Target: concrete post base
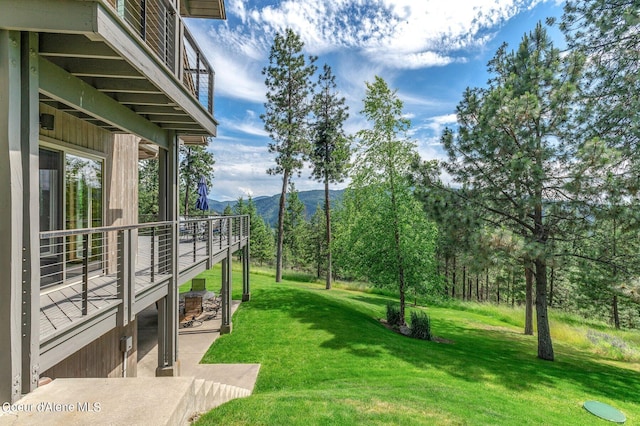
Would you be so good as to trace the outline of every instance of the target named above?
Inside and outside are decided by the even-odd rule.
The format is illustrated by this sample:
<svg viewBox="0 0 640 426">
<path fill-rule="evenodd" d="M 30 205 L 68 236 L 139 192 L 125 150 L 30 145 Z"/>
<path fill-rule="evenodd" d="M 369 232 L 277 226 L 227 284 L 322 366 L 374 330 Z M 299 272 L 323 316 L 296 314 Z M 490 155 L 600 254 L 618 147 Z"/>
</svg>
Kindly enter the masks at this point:
<svg viewBox="0 0 640 426">
<path fill-rule="evenodd" d="M 232 323 L 228 324 L 230 325 L 221 325 L 220 332 L 221 335 L 228 334 L 230 334 L 232 331 Z"/>
<path fill-rule="evenodd" d="M 176 377 L 180 375 L 179 373 L 180 369 L 180 362 L 178 361 L 177 360 L 173 366 L 164 367 L 160 367 L 156 368 L 156 377 Z"/>
<path fill-rule="evenodd" d="M 242 296 L 242 302 L 245 302 L 250 301 L 251 297 L 250 293 L 244 293 Z"/>
</svg>

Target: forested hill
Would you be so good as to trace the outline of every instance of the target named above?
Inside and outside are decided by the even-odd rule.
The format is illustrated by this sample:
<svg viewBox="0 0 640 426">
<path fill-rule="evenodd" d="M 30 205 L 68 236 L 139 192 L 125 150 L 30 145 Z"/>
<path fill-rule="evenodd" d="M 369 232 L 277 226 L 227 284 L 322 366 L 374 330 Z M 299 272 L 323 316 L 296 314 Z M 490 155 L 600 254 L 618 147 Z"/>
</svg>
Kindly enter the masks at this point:
<svg viewBox="0 0 640 426">
<path fill-rule="evenodd" d="M 258 214 L 262 216 L 266 223 L 273 227 L 277 226 L 277 219 L 280 194 L 270 196 L 265 196 L 253 198 Z M 315 213 L 317 206 L 324 206 L 324 190 L 313 190 L 311 191 L 302 191 L 298 193 L 299 198 L 305 206 L 305 217 L 308 219 Z M 210 209 L 218 213 L 222 213 L 227 205 L 234 207 L 237 201 L 228 201 L 222 202 L 214 200 L 209 200 Z M 336 202 L 341 202 L 344 190 L 330 190 L 330 198 L 333 208 Z"/>
</svg>

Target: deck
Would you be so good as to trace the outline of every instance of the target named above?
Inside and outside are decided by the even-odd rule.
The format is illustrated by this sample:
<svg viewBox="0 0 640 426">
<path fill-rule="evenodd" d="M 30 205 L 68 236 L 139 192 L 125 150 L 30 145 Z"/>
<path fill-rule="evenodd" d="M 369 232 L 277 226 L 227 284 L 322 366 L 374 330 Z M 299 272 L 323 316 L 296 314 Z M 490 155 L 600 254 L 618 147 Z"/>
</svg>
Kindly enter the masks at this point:
<svg viewBox="0 0 640 426">
<path fill-rule="evenodd" d="M 45 364 L 52 364 L 58 357 L 56 348 L 63 342 L 81 335 L 84 330 L 90 327 L 107 330 L 114 327 L 123 303 L 129 303 L 132 317 L 136 314 L 168 293 L 173 271 L 177 273 L 177 285 L 182 284 L 248 244 L 248 217 L 238 216 L 194 221 L 177 225 L 177 255 L 173 266 L 172 222 L 121 228 L 101 228 L 97 230 L 63 231 L 56 233 L 43 233 L 43 245 L 48 253 L 59 251 L 58 258 L 66 259 L 57 263 L 43 263 L 41 274 L 44 285 L 40 294 L 40 335 L 41 357 L 45 359 Z M 77 257 L 78 252 L 84 256 Z"/>
</svg>

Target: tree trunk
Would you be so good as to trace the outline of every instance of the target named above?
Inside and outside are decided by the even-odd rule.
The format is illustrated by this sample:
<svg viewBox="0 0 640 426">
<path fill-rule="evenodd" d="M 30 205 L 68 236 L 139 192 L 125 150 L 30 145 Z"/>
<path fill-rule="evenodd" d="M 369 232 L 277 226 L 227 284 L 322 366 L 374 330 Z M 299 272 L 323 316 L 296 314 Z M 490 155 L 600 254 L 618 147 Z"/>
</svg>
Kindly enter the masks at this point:
<svg viewBox="0 0 640 426">
<path fill-rule="evenodd" d="M 445 276 L 445 280 L 444 289 L 445 295 L 448 295 L 449 272 L 449 257 L 447 256 L 445 256 L 445 270 L 444 274 Z"/>
<path fill-rule="evenodd" d="M 452 276 L 452 280 L 451 297 L 454 298 L 455 298 L 456 277 L 456 257 L 454 256 L 452 260 L 453 260 Z"/>
<path fill-rule="evenodd" d="M 284 224 L 284 220 L 286 197 L 287 188 L 288 186 L 289 174 L 288 170 L 285 170 L 283 176 L 283 184 L 279 203 L 278 220 L 277 250 L 276 263 L 276 277 L 275 281 L 278 283 L 282 281 L 283 255 Z"/>
<path fill-rule="evenodd" d="M 479 303 L 480 299 L 479 282 L 479 273 L 476 273 L 476 283 L 475 281 L 476 287 L 476 299 Z"/>
<path fill-rule="evenodd" d="M 398 278 L 399 282 L 400 304 L 400 313 L 399 326 L 406 325 L 405 318 L 405 280 L 402 254 L 400 246 L 400 238 L 399 225 L 395 216 L 394 218 L 394 237 L 396 248 L 396 253 L 398 265 Z"/>
<path fill-rule="evenodd" d="M 549 306 L 553 306 L 554 287 L 555 273 L 555 269 L 552 265 L 550 273 L 550 283 L 549 302 Z"/>
<path fill-rule="evenodd" d="M 554 361 L 554 354 L 550 330 L 547 308 L 547 280 L 546 265 L 543 259 L 536 259 L 535 264 L 536 298 L 536 310 L 538 337 L 538 357 L 544 360 Z"/>
<path fill-rule="evenodd" d="M 525 313 L 525 322 L 524 335 L 533 335 L 533 274 L 532 265 L 529 260 L 525 260 L 526 293 L 525 302 L 526 302 Z"/>
<path fill-rule="evenodd" d="M 516 278 L 515 271 L 512 271 L 511 273 L 512 277 L 511 284 L 511 306 L 514 307 L 515 305 L 515 288 Z"/>
<path fill-rule="evenodd" d="M 485 287 L 486 289 L 484 293 L 484 297 L 485 301 L 489 301 L 489 268 L 487 268 L 486 271 Z"/>
<path fill-rule="evenodd" d="M 618 306 L 618 299 L 617 295 L 613 295 L 612 306 L 612 311 L 613 321 L 616 329 L 620 329 L 620 322 Z"/>
<path fill-rule="evenodd" d="M 329 185 L 328 179 L 325 175 L 325 207 L 326 229 L 327 270 L 326 271 L 326 289 L 332 289 L 332 262 L 331 239 L 331 219 L 330 208 Z"/>
<path fill-rule="evenodd" d="M 466 279 L 466 265 L 463 265 L 463 269 L 462 286 L 462 297 L 463 301 L 466 300 L 466 284 L 467 286 Z"/>
</svg>

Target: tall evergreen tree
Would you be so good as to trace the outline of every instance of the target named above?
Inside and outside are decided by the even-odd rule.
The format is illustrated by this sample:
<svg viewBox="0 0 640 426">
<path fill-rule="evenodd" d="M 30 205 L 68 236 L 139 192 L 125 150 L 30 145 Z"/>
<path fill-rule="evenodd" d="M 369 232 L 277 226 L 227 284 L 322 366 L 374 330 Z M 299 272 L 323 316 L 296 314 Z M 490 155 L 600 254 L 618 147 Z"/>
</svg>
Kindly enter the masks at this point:
<svg viewBox="0 0 640 426">
<path fill-rule="evenodd" d="M 313 87 L 311 78 L 315 71 L 315 58 L 310 56 L 307 60 L 302 52 L 304 45 L 299 36 L 290 29 L 286 29 L 284 34 L 276 33 L 269 57 L 269 65 L 262 70 L 266 77 L 265 84 L 267 88 L 265 108 L 265 112 L 261 117 L 272 141 L 269 145 L 269 152 L 276 154 L 275 160 L 276 165 L 268 170 L 269 174 L 282 174 L 282 187 L 278 213 L 277 247 L 276 260 L 276 282 L 282 281 L 282 266 L 286 193 L 292 174 L 300 171 L 303 165 L 303 159 L 310 149 L 309 140 L 308 117 L 311 109 L 310 98 Z"/>
<path fill-rule="evenodd" d="M 339 97 L 336 88 L 335 78 L 329 66 L 325 64 L 322 72 L 319 76 L 318 90 L 313 99 L 313 111 L 315 118 L 313 126 L 313 146 L 310 157 L 312 162 L 312 177 L 318 181 L 324 183 L 325 199 L 324 203 L 326 242 L 325 246 L 326 254 L 326 289 L 331 289 L 332 277 L 331 228 L 331 212 L 329 192 L 329 184 L 342 182 L 346 176 L 350 153 L 349 139 L 345 136 L 343 125 L 348 116 L 344 97 Z"/>
<path fill-rule="evenodd" d="M 581 254 L 587 256 L 592 269 L 608 271 L 608 285 L 604 286 L 611 294 L 612 305 L 617 304 L 618 294 L 638 300 L 640 289 L 629 280 L 629 275 L 633 275 L 633 266 L 639 263 L 629 258 L 629 244 L 615 244 L 616 241 L 632 241 L 636 239 L 640 213 L 640 116 L 638 112 L 640 105 L 640 4 L 637 0 L 622 0 L 614 2 L 603 0 L 569 0 L 565 6 L 565 11 L 560 27 L 565 33 L 570 47 L 588 57 L 574 133 L 583 145 L 578 166 L 579 184 L 588 194 L 594 220 L 591 229 L 583 232 L 590 237 Z M 598 168 L 589 170 L 589 164 L 598 164 Z M 610 229 L 607 233 L 602 234 L 601 229 Z"/>
<path fill-rule="evenodd" d="M 504 44 L 488 64 L 492 76 L 487 89 L 467 89 L 457 109 L 459 128 L 457 136 L 448 128 L 441 139 L 450 158 L 445 168 L 463 188 L 455 193 L 486 213 L 484 216 L 498 227 L 507 227 L 524 238 L 526 255 L 533 265 L 535 275 L 536 305 L 538 333 L 538 358 L 553 361 L 554 355 L 547 313 L 547 266 L 551 239 L 557 236 L 559 222 L 575 217 L 570 207 L 575 200 L 571 191 L 574 177 L 569 170 L 568 163 L 576 148 L 572 141 L 560 138 L 569 119 L 583 62 L 580 55 L 572 54 L 562 57 L 558 49 L 554 48 L 543 26 L 539 23 L 532 32 L 524 36 L 517 50 L 509 52 Z"/>
</svg>

